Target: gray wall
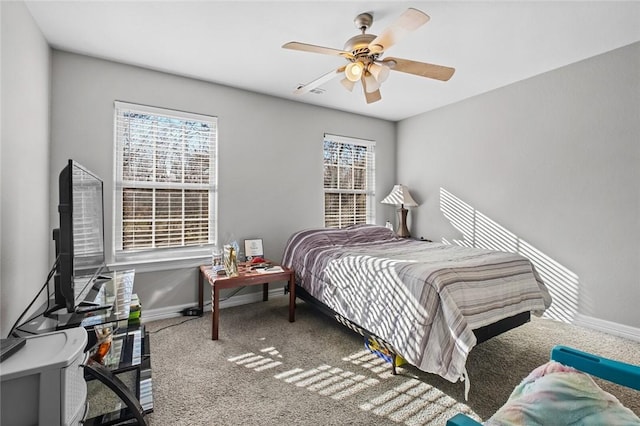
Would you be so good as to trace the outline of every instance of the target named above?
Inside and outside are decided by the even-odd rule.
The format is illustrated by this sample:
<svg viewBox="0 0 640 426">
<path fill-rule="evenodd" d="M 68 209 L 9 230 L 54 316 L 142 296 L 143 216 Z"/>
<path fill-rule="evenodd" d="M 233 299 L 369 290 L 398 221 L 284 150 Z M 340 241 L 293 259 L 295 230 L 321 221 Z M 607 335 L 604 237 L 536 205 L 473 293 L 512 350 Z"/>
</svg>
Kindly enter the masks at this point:
<svg viewBox="0 0 640 426">
<path fill-rule="evenodd" d="M 322 161 L 323 137 L 324 132 L 376 140 L 376 195 L 383 198 L 395 182 L 395 123 L 302 104 L 191 79 L 54 50 L 52 65 L 52 95 L 51 172 L 52 182 L 68 158 L 73 158 L 101 176 L 105 180 L 107 244 L 111 247 L 113 170 L 113 101 L 118 100 L 217 116 L 219 128 L 219 233 L 222 241 L 231 236 L 240 242 L 246 238 L 263 238 L 266 256 L 279 261 L 287 239 L 294 230 L 323 225 Z M 196 267 L 158 272 L 136 273 L 135 288 L 146 310 L 196 302 Z M 377 203 L 377 218 L 381 225 L 387 217 L 387 206 Z M 52 224 L 57 222 L 54 199 L 49 207 Z M 49 189 L 57 196 L 57 189 L 53 183 Z"/>
<path fill-rule="evenodd" d="M 398 181 L 408 185 L 415 197 L 423 205 L 412 211 L 413 233 L 434 239 L 483 246 L 502 246 L 534 256 L 552 288 L 556 301 L 553 312 L 564 319 L 586 321 L 590 318 L 640 328 L 640 316 L 637 306 L 640 299 L 640 97 L 640 42 L 398 123 Z"/>
<path fill-rule="evenodd" d="M 1 190 L 0 205 L 0 321 L 2 338 L 6 337 L 11 326 L 37 293 L 44 283 L 51 264 L 50 249 L 53 245 L 48 216 L 50 206 L 48 189 L 49 171 L 49 129 L 50 49 L 25 6 L 22 2 L 0 2 L 1 50 L 1 114 L 0 173 Z"/>
<path fill-rule="evenodd" d="M 0 6 L 2 39 L 1 103 L 2 107 L 0 238 L 0 318 L 3 335 L 42 285 L 52 261 L 51 229 L 58 225 L 56 176 L 68 158 L 77 159 L 104 177 L 109 195 L 113 165 L 112 104 L 115 99 L 217 115 L 220 120 L 220 236 L 263 237 L 268 255 L 279 260 L 287 236 L 296 229 L 320 225 L 322 219 L 321 168 L 321 139 L 324 132 L 377 140 L 377 195 L 383 198 L 394 183 L 407 183 L 421 206 L 410 213 L 413 235 L 481 246 L 499 245 L 534 257 L 553 288 L 557 315 L 567 311 L 570 318 L 590 317 L 636 328 L 640 326 L 636 305 L 640 297 L 640 165 L 639 44 L 635 44 L 399 123 L 395 151 L 396 124 L 291 102 L 197 81 L 62 52 L 52 54 L 23 4 L 2 2 Z M 194 267 L 137 274 L 135 286 L 147 310 L 195 302 L 196 295 Z M 377 217 L 380 224 L 391 215 L 388 206 L 378 205 Z M 107 230 L 111 229 L 111 198 L 107 196 Z"/>
</svg>

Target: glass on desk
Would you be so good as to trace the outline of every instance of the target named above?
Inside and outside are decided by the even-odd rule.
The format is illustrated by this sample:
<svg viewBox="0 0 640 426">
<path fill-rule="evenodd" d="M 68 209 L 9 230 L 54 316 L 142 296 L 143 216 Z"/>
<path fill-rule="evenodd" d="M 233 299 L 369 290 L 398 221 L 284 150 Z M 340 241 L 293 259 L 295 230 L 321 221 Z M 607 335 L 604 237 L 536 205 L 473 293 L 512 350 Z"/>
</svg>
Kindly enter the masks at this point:
<svg viewBox="0 0 640 426">
<path fill-rule="evenodd" d="M 217 272 L 223 269 L 224 269 L 223 260 L 223 250 L 216 246 L 212 250 L 212 271 Z"/>
</svg>

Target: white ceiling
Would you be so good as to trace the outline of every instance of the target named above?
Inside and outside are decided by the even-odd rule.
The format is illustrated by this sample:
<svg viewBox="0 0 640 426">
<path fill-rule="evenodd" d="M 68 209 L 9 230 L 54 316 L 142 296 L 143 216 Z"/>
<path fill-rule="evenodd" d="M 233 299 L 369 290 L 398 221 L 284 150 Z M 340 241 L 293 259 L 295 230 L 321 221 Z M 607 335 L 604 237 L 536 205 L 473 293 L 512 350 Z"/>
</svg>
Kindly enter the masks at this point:
<svg viewBox="0 0 640 426">
<path fill-rule="evenodd" d="M 26 1 L 27 6 L 48 42 L 55 48 L 186 76 L 283 98 L 395 121 L 465 99 L 640 40 L 640 2 L 585 2 L 451 1 L 447 2 L 281 1 L 84 1 Z M 353 22 L 357 14 L 367 11 L 374 15 L 374 23 L 369 33 L 378 34 L 410 6 L 430 15 L 431 20 L 389 49 L 384 55 L 455 67 L 456 72 L 448 83 L 393 71 L 381 88 L 382 101 L 367 105 L 359 85 L 350 93 L 342 87 L 338 77 L 322 85 L 323 94 L 294 95 L 293 90 L 300 84 L 307 83 L 345 63 L 341 57 L 282 49 L 284 42 L 295 41 L 342 49 L 347 39 L 359 33 Z"/>
</svg>

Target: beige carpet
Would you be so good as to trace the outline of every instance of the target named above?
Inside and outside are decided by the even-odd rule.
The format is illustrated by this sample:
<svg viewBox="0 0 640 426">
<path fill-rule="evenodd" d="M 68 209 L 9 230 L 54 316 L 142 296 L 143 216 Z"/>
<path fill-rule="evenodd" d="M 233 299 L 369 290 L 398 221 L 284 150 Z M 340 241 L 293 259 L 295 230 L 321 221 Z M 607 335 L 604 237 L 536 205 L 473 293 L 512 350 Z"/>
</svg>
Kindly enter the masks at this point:
<svg viewBox="0 0 640 426">
<path fill-rule="evenodd" d="M 553 321 L 535 318 L 532 322 L 481 344 L 472 350 L 467 365 L 471 383 L 469 401 L 464 401 L 464 384 L 450 382 L 410 367 L 399 369 L 400 375 L 391 376 L 389 367 L 364 349 L 362 338 L 299 301 L 295 323 L 288 323 L 287 298 L 278 299 L 221 310 L 220 341 L 210 341 L 210 315 L 194 319 L 184 317 L 147 323 L 147 330 L 151 331 L 154 412 L 146 417 L 151 425 L 362 425 L 378 424 L 443 425 L 449 417 L 458 412 L 464 412 L 485 420 L 505 402 L 513 388 L 534 368 L 548 360 L 551 348 L 558 343 L 640 365 L 640 343 Z M 599 381 L 603 388 L 617 396 L 622 403 L 640 415 L 640 393 L 623 387 Z"/>
</svg>

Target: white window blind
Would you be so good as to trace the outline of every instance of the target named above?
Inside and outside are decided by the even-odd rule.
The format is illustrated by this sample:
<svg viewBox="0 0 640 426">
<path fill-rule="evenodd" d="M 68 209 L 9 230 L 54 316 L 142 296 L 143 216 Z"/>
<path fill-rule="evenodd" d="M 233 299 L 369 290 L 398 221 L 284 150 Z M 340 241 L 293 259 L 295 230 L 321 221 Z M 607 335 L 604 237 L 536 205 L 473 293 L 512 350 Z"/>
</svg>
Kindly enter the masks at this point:
<svg viewBox="0 0 640 426">
<path fill-rule="evenodd" d="M 375 223 L 375 142 L 371 141 L 340 136 L 324 134 L 324 223 L 326 227 L 341 228 L 354 224 Z"/>
<path fill-rule="evenodd" d="M 128 253 L 160 249 L 177 249 L 200 246 L 216 243 L 217 173 L 217 118 L 209 116 L 119 102 L 115 102 L 115 142 L 116 172 L 115 177 L 115 252 L 116 260 L 125 258 Z"/>
</svg>

